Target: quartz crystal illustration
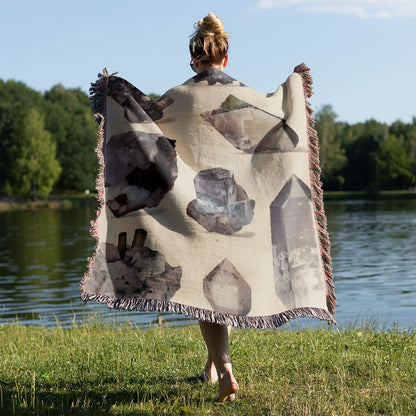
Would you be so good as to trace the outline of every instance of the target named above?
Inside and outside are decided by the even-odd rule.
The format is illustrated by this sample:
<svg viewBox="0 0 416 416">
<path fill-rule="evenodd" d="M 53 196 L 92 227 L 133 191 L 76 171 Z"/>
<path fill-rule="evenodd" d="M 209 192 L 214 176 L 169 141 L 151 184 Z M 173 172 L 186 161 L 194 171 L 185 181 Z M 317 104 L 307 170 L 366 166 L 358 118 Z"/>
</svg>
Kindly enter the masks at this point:
<svg viewBox="0 0 416 416">
<path fill-rule="evenodd" d="M 222 168 L 214 168 L 200 171 L 194 179 L 194 184 L 197 198 L 189 203 L 187 209 L 187 214 L 204 227 L 207 231 L 230 235 L 234 234 L 252 221 L 254 214 L 255 201 L 250 199 L 242 187 L 236 183 L 232 172 Z"/>
<path fill-rule="evenodd" d="M 202 117 L 209 123 L 229 142 L 238 149 L 248 153 L 264 153 L 294 151 L 299 141 L 299 138 L 295 131 L 287 124 L 286 120 L 258 108 L 230 94 L 219 108 L 209 112 L 203 113 Z M 263 126 L 269 126 L 270 130 L 265 135 L 257 128 L 255 128 L 253 122 L 258 122 L 259 119 L 263 121 Z"/>
<path fill-rule="evenodd" d="M 296 132 L 287 124 L 286 120 L 283 119 L 270 130 L 257 145 L 254 150 L 254 153 L 262 153 L 285 152 L 293 151 L 297 146 L 299 142 L 299 138 Z"/>
<path fill-rule="evenodd" d="M 216 266 L 203 280 L 203 287 L 204 293 L 214 310 L 218 312 L 239 315 L 247 315 L 251 309 L 251 290 L 249 286 L 242 276 L 228 259 L 224 259 L 221 263 Z"/>
<path fill-rule="evenodd" d="M 319 280 L 321 264 L 319 249 L 313 226 L 314 222 L 314 216 L 310 190 L 304 182 L 294 174 L 285 184 L 270 206 L 272 242 L 274 274 L 276 294 L 285 304 L 289 308 L 307 304 L 308 300 L 319 288 Z"/>
</svg>

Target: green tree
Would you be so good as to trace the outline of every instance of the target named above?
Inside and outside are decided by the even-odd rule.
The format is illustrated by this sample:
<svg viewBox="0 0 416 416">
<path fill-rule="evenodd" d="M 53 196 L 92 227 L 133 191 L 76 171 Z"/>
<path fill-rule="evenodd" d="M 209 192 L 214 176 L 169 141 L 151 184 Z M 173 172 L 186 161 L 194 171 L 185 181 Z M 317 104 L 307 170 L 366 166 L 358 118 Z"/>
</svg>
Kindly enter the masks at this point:
<svg viewBox="0 0 416 416">
<path fill-rule="evenodd" d="M 97 159 L 94 151 L 97 137 L 97 130 L 90 107 L 88 97 L 85 93 L 78 89 L 66 89 L 61 85 L 57 85 L 45 93 L 45 104 L 46 108 L 45 123 L 46 128 L 51 132 L 53 140 L 57 145 L 57 158 L 62 168 L 62 174 L 57 185 L 59 190 L 73 190 L 82 191 L 86 189 L 93 189 L 98 167 Z"/>
<path fill-rule="evenodd" d="M 12 133 L 13 144 L 11 153 L 14 157 L 12 165 L 12 171 L 14 179 L 13 188 L 13 194 L 32 194 L 36 199 L 37 195 L 44 196 L 49 195 L 61 172 L 61 168 L 56 158 L 56 145 L 52 142 L 50 133 L 44 129 L 44 122 L 43 118 L 36 109 L 31 109 L 24 113 L 17 126 Z"/>
<path fill-rule="evenodd" d="M 162 97 L 158 94 L 154 93 L 150 93 L 148 94 L 149 98 L 150 98 L 155 101 L 156 101 L 160 98 Z"/>
<path fill-rule="evenodd" d="M 408 155 L 412 161 L 412 167 L 411 169 L 414 176 L 416 176 L 416 117 L 413 117 L 412 122 L 407 124 L 399 120 L 395 122 L 391 125 L 389 130 L 390 134 L 403 138 L 403 145 Z"/>
<path fill-rule="evenodd" d="M 362 123 L 358 123 L 347 128 L 345 132 L 344 143 L 346 150 L 346 155 L 348 159 L 348 163 L 342 171 L 342 175 L 346 180 L 344 188 L 348 190 L 357 190 L 378 189 L 376 162 L 376 153 L 381 142 L 387 138 L 388 134 L 388 126 L 373 119 Z"/>
<path fill-rule="evenodd" d="M 408 154 L 404 146 L 404 141 L 403 137 L 397 138 L 396 136 L 390 135 L 386 140 L 382 142 L 376 154 L 378 165 L 378 172 L 381 186 L 388 189 L 403 189 L 415 182 L 415 177 L 411 170 L 412 166 L 412 159 Z"/>
<path fill-rule="evenodd" d="M 43 111 L 43 99 L 42 94 L 32 89 L 21 82 L 0 80 L 0 193 L 8 195 L 13 194 L 13 184 L 15 179 L 13 175 L 14 170 L 13 167 L 15 158 L 12 156 L 17 144 L 13 142 L 12 135 L 22 117 L 24 112 L 29 108 L 36 108 L 41 114 Z"/>
<path fill-rule="evenodd" d="M 339 186 L 339 173 L 346 164 L 347 162 L 347 158 L 345 154 L 345 150 L 342 146 L 342 135 L 344 127 L 344 124 L 336 121 L 337 115 L 330 105 L 324 105 L 316 114 L 316 120 L 315 129 L 317 130 L 320 143 L 320 162 L 322 170 L 322 179 L 327 189 L 335 186 Z"/>
<path fill-rule="evenodd" d="M 39 110 L 43 108 L 43 95 L 39 92 L 32 89 L 22 82 L 11 80 L 6 81 L 0 80 L 0 103 L 20 104 L 24 104 L 25 108 L 31 108 L 33 107 Z"/>
<path fill-rule="evenodd" d="M 12 155 L 11 157 L 13 141 L 11 136 L 14 130 L 18 118 L 17 115 L 20 115 L 21 111 L 15 107 L 18 107 L 8 102 L 0 102 L 0 193 L 4 195 L 12 195 L 12 189 L 13 178 L 12 173 Z"/>
</svg>

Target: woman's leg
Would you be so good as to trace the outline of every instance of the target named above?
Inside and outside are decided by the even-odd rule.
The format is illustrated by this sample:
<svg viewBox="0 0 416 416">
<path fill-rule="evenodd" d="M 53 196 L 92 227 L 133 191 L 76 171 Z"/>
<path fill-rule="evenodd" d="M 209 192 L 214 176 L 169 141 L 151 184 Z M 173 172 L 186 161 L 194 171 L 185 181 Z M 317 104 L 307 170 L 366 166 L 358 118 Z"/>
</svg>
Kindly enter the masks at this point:
<svg viewBox="0 0 416 416">
<path fill-rule="evenodd" d="M 211 357 L 208 352 L 208 358 L 203 371 L 202 372 L 199 377 L 203 382 L 207 382 L 213 384 L 214 384 L 218 381 L 218 377 L 214 362 L 213 361 Z"/>
<path fill-rule="evenodd" d="M 208 366 L 211 359 L 215 366 L 217 372 L 219 384 L 219 395 L 216 400 L 222 402 L 234 399 L 234 394 L 238 389 L 238 385 L 233 375 L 228 346 L 228 340 L 229 330 L 226 325 L 214 324 L 203 321 L 199 321 L 201 332 L 205 341 L 208 351 Z"/>
<path fill-rule="evenodd" d="M 200 378 L 202 381 L 214 384 L 218 381 L 218 376 L 216 368 L 211 356 L 209 352 L 208 353 L 208 357 L 203 371 L 200 376 Z M 231 331 L 232 326 L 227 326 L 228 337 L 229 336 Z"/>
</svg>

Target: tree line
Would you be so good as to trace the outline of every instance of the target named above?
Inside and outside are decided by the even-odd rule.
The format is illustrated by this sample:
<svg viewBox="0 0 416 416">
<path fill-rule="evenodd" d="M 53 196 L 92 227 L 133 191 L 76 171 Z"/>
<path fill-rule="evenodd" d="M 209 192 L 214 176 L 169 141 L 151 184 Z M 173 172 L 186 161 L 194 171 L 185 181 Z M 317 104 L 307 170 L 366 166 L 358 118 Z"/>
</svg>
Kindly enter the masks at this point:
<svg viewBox="0 0 416 416">
<path fill-rule="evenodd" d="M 0 195 L 20 195 L 47 196 L 52 190 L 57 192 L 70 191 L 81 191 L 94 188 L 94 179 L 97 172 L 97 160 L 94 150 L 96 142 L 96 127 L 89 105 L 88 95 L 78 89 L 67 89 L 58 84 L 44 93 L 37 92 L 21 82 L 0 80 Z"/>
<path fill-rule="evenodd" d="M 79 89 L 68 89 L 58 84 L 42 94 L 21 82 L 0 80 L 0 195 L 21 195 L 46 196 L 53 192 L 82 191 L 93 188 L 98 166 L 95 150 L 97 131 L 87 95 Z M 416 169 L 416 116 L 410 124 L 398 120 L 390 125 L 373 120 L 351 125 L 337 120 L 337 116 L 330 105 L 325 105 L 315 115 L 317 132 L 320 139 L 322 178 L 325 190 L 361 190 L 376 191 L 380 189 L 405 189 L 415 183 Z M 158 97 L 151 93 L 153 99 Z"/>
<path fill-rule="evenodd" d="M 325 190 L 340 190 L 377 192 L 379 190 L 393 190 L 406 189 L 415 184 L 416 172 L 416 116 L 409 124 L 398 120 L 389 125 L 373 119 L 351 125 L 337 120 L 337 115 L 330 105 L 325 105 L 315 115 L 316 122 L 315 127 L 318 133 L 320 145 L 320 157 L 322 172 L 322 179 Z"/>
</svg>

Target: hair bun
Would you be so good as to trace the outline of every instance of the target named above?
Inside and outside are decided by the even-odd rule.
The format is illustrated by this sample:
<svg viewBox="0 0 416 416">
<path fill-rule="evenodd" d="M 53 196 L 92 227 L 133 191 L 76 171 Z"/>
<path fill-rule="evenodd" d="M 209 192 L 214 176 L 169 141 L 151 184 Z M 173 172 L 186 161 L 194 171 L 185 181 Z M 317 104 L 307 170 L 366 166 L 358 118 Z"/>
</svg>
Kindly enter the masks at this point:
<svg viewBox="0 0 416 416">
<path fill-rule="evenodd" d="M 224 35 L 224 27 L 223 23 L 220 18 L 219 18 L 211 12 L 211 13 L 204 18 L 198 21 L 197 28 L 203 36 L 207 36 Z M 228 38 L 228 34 L 227 35 Z"/>
</svg>

